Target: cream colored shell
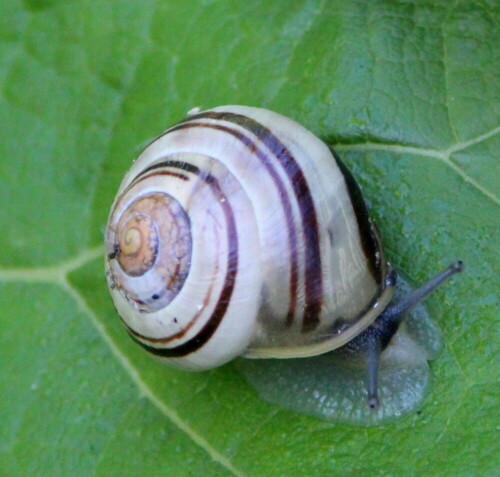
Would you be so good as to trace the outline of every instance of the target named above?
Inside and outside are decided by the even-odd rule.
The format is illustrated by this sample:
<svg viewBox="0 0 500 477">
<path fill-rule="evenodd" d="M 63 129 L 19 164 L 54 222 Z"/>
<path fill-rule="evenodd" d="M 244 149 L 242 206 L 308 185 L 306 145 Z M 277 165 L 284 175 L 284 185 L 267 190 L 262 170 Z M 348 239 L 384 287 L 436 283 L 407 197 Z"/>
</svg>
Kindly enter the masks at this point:
<svg viewBox="0 0 500 477">
<path fill-rule="evenodd" d="M 122 182 L 111 210 L 106 236 L 106 273 L 113 301 L 131 336 L 149 351 L 175 366 L 190 369 L 206 369 L 221 365 L 239 355 L 250 357 L 300 357 L 321 354 L 344 344 L 370 325 L 391 299 L 393 288 L 385 283 L 388 270 L 376 230 L 352 176 L 322 141 L 294 121 L 267 110 L 240 106 L 225 106 L 193 114 L 164 133 L 149 145 L 134 163 Z"/>
</svg>

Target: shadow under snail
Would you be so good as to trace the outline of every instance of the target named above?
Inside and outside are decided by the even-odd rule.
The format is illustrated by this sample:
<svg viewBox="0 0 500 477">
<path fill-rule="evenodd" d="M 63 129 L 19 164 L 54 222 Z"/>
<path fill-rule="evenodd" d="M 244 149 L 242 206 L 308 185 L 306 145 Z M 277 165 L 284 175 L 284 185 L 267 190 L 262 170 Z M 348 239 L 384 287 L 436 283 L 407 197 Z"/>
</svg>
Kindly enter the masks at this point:
<svg viewBox="0 0 500 477">
<path fill-rule="evenodd" d="M 392 302 L 397 275 L 385 257 L 377 227 L 371 217 L 356 181 L 336 153 L 298 123 L 268 110 L 239 106 L 224 106 L 201 112 L 195 111 L 154 140 L 136 160 L 122 182 L 112 207 L 106 233 L 106 275 L 113 301 L 130 336 L 146 350 L 172 366 L 190 370 L 204 370 L 220 366 L 238 356 L 250 358 L 306 358 L 337 350 L 347 356 L 361 356 L 366 363 L 366 392 L 369 406 L 374 409 L 379 405 L 377 386 L 380 356 L 398 330 L 405 313 L 455 273 L 462 271 L 462 262 L 457 261 L 405 297 Z"/>
</svg>

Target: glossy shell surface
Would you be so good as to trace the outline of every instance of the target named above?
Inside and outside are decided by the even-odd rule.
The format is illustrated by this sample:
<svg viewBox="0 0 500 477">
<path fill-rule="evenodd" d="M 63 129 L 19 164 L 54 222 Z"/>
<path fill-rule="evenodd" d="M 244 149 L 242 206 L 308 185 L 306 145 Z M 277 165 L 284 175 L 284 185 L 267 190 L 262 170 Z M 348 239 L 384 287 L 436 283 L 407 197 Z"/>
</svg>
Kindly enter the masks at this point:
<svg viewBox="0 0 500 477">
<path fill-rule="evenodd" d="M 223 364 L 237 356 L 291 358 L 321 354 L 343 345 L 370 325 L 391 299 L 393 288 L 385 283 L 389 268 L 385 260 L 377 231 L 363 200 L 358 186 L 347 169 L 324 143 L 296 122 L 268 110 L 239 106 L 225 106 L 194 114 L 167 130 L 147 147 L 134 163 L 122 182 L 111 211 L 106 234 L 106 267 L 108 283 L 116 307 L 131 336 L 150 352 L 176 366 L 188 369 L 207 369 Z"/>
</svg>

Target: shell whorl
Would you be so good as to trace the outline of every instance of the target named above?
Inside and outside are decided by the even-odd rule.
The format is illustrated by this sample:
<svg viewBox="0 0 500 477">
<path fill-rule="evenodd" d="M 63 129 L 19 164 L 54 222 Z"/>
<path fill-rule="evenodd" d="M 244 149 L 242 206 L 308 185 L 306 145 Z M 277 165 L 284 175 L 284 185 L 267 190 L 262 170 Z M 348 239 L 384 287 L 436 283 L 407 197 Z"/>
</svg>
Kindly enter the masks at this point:
<svg viewBox="0 0 500 477">
<path fill-rule="evenodd" d="M 392 296 L 392 289 L 384 280 L 388 272 L 377 233 L 355 183 L 349 173 L 320 140 L 295 122 L 269 111 L 249 107 L 227 106 L 193 115 L 169 129 L 149 145 L 134 164 L 122 183 L 110 215 L 107 238 L 107 275 L 115 305 L 133 338 L 149 351 L 176 366 L 192 369 L 206 369 L 226 362 L 238 355 L 287 357 L 319 354 L 342 345 L 370 324 Z"/>
<path fill-rule="evenodd" d="M 111 227 L 115 230 L 114 239 L 110 237 L 115 261 L 111 269 L 115 284 L 141 312 L 150 312 L 160 309 L 167 305 L 177 296 L 185 281 L 190 267 L 192 244 L 189 218 L 177 201 L 168 194 L 161 192 L 153 192 L 138 198 L 129 204 L 122 214 L 112 214 L 113 219 L 118 219 L 115 226 L 112 222 Z M 137 291 L 128 285 L 126 278 L 139 278 L 128 283 L 137 283 L 148 271 L 152 277 L 146 281 L 148 287 L 140 287 Z"/>
<path fill-rule="evenodd" d="M 198 369 L 217 365 L 239 354 L 241 346 L 246 347 L 252 335 L 252 327 L 257 305 L 252 298 L 257 295 L 260 279 L 258 263 L 259 241 L 255 239 L 256 225 L 250 201 L 236 179 L 221 162 L 202 154 L 177 152 L 143 157 L 142 167 L 126 178 L 110 215 L 107 242 L 108 246 L 107 275 L 116 307 L 132 337 L 154 354 L 167 359 L 180 358 L 173 363 L 183 367 Z M 205 360 L 205 364 L 198 365 L 198 356 L 209 353 L 211 348 L 222 347 L 226 333 L 233 337 L 229 345 L 225 344 L 223 356 Z M 238 313 L 240 320 L 237 327 L 222 318 L 233 313 L 238 306 L 244 307 Z M 135 240 L 127 243 L 130 236 Z"/>
</svg>

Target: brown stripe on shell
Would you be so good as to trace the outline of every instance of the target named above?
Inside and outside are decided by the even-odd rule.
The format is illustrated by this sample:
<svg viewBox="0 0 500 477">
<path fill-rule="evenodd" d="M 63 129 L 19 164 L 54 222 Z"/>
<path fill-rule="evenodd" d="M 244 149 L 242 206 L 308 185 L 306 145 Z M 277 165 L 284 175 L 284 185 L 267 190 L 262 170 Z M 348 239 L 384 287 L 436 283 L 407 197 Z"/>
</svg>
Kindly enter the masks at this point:
<svg viewBox="0 0 500 477">
<path fill-rule="evenodd" d="M 279 191 L 279 195 L 281 199 L 287 224 L 288 238 L 290 253 L 290 278 L 289 291 L 290 295 L 289 306 L 285 321 L 285 326 L 290 326 L 293 322 L 296 308 L 298 283 L 298 260 L 296 228 L 294 223 L 292 207 L 285 187 L 281 179 L 271 163 L 265 153 L 260 150 L 255 142 L 240 132 L 232 128 L 219 124 L 195 123 L 186 123 L 182 122 L 166 132 L 171 132 L 184 129 L 197 128 L 207 128 L 221 131 L 231 135 L 244 144 L 250 151 L 258 157 L 270 175 Z"/>
<path fill-rule="evenodd" d="M 362 194 L 360 187 L 348 169 L 333 149 L 330 149 L 343 176 L 357 222 L 360 242 L 371 274 L 379 288 L 383 286 L 384 276 L 382 253 L 376 228 Z"/>
<path fill-rule="evenodd" d="M 296 160 L 286 146 L 268 128 L 252 118 L 239 114 L 224 112 L 207 111 L 187 118 L 166 132 L 188 127 L 210 127 L 222 130 L 223 126 L 204 123 L 192 123 L 200 119 L 210 119 L 224 121 L 235 124 L 245 129 L 254 135 L 273 153 L 288 177 L 299 207 L 305 243 L 305 306 L 303 317 L 302 332 L 308 332 L 314 330 L 319 324 L 323 298 L 323 286 L 318 221 L 312 196 L 309 186 L 302 170 Z M 273 171 L 273 178 L 280 191 L 280 196 L 287 197 L 283 192 L 284 188 L 279 177 L 274 170 L 266 155 L 257 153 L 257 155 L 268 171 Z M 230 134 L 240 139 L 241 133 L 231 130 Z M 245 137 L 244 144 L 254 142 Z M 252 145 L 253 149 L 259 150 Z"/>
<path fill-rule="evenodd" d="M 238 239 L 235 219 L 232 209 L 216 178 L 195 166 L 181 161 L 167 160 L 153 165 L 145 169 L 136 179 L 152 170 L 171 167 L 183 170 L 200 177 L 210 188 L 223 209 L 227 224 L 228 259 L 225 280 L 215 308 L 207 322 L 199 332 L 191 339 L 173 348 L 157 348 L 147 345 L 131 335 L 132 339 L 149 352 L 160 357 L 183 357 L 196 351 L 204 345 L 212 336 L 220 324 L 227 310 L 234 289 L 238 268 Z"/>
<path fill-rule="evenodd" d="M 141 182 L 153 176 L 159 175 L 163 175 L 175 177 L 180 179 L 184 181 L 189 181 L 189 177 L 181 173 L 173 171 L 157 171 L 153 174 L 144 175 L 149 168 L 137 175 L 125 189 L 121 193 L 122 197 L 131 189 Z"/>
<path fill-rule="evenodd" d="M 135 337 L 139 338 L 141 340 L 146 341 L 150 343 L 160 343 L 164 344 L 169 342 L 183 337 L 194 325 L 202 314 L 205 308 L 208 304 L 212 295 L 213 289 L 213 284 L 211 284 L 208 290 L 201 308 L 182 329 L 178 332 L 168 336 L 157 338 L 155 338 L 143 335 L 134 330 L 120 317 L 122 322 L 127 329 L 128 332 Z"/>
</svg>

